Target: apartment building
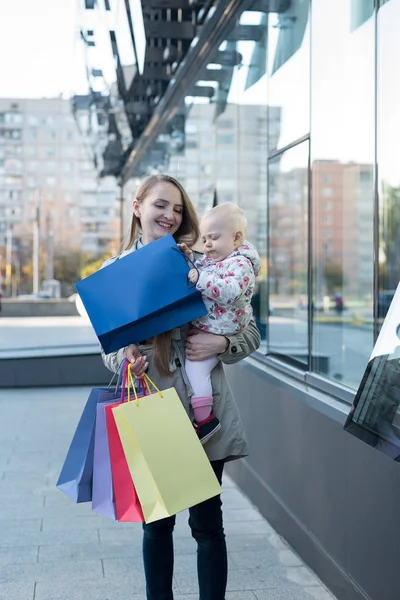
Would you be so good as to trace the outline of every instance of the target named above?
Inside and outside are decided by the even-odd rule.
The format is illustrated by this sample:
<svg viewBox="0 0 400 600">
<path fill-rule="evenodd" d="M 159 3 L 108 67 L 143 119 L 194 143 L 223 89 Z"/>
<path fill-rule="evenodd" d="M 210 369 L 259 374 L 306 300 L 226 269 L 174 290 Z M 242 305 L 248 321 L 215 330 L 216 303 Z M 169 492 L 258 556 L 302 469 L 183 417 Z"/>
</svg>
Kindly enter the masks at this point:
<svg viewBox="0 0 400 600">
<path fill-rule="evenodd" d="M 27 253 L 32 246 L 34 224 L 38 224 L 43 253 L 50 236 L 54 252 L 66 253 L 76 250 L 95 256 L 114 247 L 117 242 L 118 218 L 116 206 L 116 183 L 114 178 L 99 179 L 93 163 L 90 140 L 72 113 L 70 100 L 61 98 L 39 99 L 0 99 L 0 253 L 4 259 L 7 249 L 18 257 L 19 253 Z"/>
</svg>

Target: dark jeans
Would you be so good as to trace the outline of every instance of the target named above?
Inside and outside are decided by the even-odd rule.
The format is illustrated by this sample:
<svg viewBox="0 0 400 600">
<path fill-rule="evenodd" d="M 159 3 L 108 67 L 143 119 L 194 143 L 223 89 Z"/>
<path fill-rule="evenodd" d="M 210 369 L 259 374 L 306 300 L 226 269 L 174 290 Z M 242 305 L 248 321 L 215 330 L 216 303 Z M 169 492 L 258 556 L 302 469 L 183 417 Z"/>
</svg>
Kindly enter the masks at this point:
<svg viewBox="0 0 400 600">
<path fill-rule="evenodd" d="M 227 579 L 227 554 L 221 507 L 222 503 L 219 495 L 189 509 L 189 524 L 192 535 L 197 542 L 197 563 L 200 600 L 225 600 L 225 594 Z M 143 554 L 146 582 L 147 600 L 173 600 L 172 586 L 174 557 L 173 550 L 173 531 L 175 523 L 175 515 L 152 523 L 143 525 L 144 532 L 143 541 Z M 214 471 L 221 484 L 224 464 L 224 460 L 211 462 Z"/>
</svg>

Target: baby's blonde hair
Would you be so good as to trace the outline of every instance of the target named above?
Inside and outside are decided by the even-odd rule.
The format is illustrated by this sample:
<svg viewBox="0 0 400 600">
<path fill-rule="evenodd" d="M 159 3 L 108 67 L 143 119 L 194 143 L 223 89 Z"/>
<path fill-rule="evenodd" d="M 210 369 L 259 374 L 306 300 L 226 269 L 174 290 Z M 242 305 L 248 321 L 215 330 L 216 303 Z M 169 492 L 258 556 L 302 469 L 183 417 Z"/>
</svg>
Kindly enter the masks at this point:
<svg viewBox="0 0 400 600">
<path fill-rule="evenodd" d="M 200 222 L 200 227 L 204 220 L 210 217 L 221 217 L 231 224 L 234 231 L 238 231 L 242 232 L 244 238 L 246 236 L 247 226 L 247 220 L 242 209 L 236 204 L 231 202 L 227 202 L 218 205 L 209 210 L 202 218 Z"/>
</svg>

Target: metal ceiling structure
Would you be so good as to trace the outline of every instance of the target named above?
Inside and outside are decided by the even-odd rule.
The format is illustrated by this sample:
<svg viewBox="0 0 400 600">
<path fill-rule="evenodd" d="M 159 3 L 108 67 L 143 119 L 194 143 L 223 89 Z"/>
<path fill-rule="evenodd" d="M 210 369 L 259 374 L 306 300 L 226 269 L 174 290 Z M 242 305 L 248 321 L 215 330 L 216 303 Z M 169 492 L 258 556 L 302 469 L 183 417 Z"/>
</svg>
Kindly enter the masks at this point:
<svg viewBox="0 0 400 600">
<path fill-rule="evenodd" d="M 92 113 L 91 125 L 98 130 L 103 141 L 100 145 L 102 160 L 98 160 L 101 175 L 114 175 L 122 185 L 132 176 L 145 155 L 156 142 L 160 134 L 170 135 L 175 144 L 184 135 L 185 109 L 184 98 L 202 96 L 221 103 L 220 113 L 226 100 L 234 67 L 243 60 L 236 48 L 237 42 L 244 40 L 261 41 L 266 34 L 267 12 L 283 12 L 289 8 L 292 0 L 141 0 L 81 0 L 85 2 L 84 16 L 91 16 L 89 26 L 82 25 L 81 36 L 87 51 L 87 67 Z M 238 20 L 245 9 L 266 13 L 261 25 L 239 25 Z M 109 52 L 114 66 L 114 83 L 110 82 L 111 65 L 104 66 L 105 52 Z M 218 49 L 224 41 L 228 43 L 223 51 Z M 105 84 L 98 89 L 99 80 Z M 102 21 L 92 18 L 101 15 Z M 94 58 L 92 53 L 101 49 Z"/>
</svg>

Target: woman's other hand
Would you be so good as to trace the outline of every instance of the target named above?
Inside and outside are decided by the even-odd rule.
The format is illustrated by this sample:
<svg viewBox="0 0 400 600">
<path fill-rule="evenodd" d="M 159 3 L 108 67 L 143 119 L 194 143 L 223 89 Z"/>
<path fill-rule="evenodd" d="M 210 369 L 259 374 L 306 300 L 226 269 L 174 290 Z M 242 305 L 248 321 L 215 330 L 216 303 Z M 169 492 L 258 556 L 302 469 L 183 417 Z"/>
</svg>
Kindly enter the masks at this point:
<svg viewBox="0 0 400 600">
<path fill-rule="evenodd" d="M 142 356 L 137 346 L 131 343 L 125 350 L 125 358 L 132 364 L 131 371 L 136 378 L 142 378 L 148 367 L 146 356 Z"/>
<path fill-rule="evenodd" d="M 225 336 L 217 335 L 198 330 L 199 329 L 191 329 L 188 334 L 186 345 L 186 356 L 189 360 L 196 361 L 201 361 L 223 353 L 228 349 L 229 342 Z"/>
</svg>

